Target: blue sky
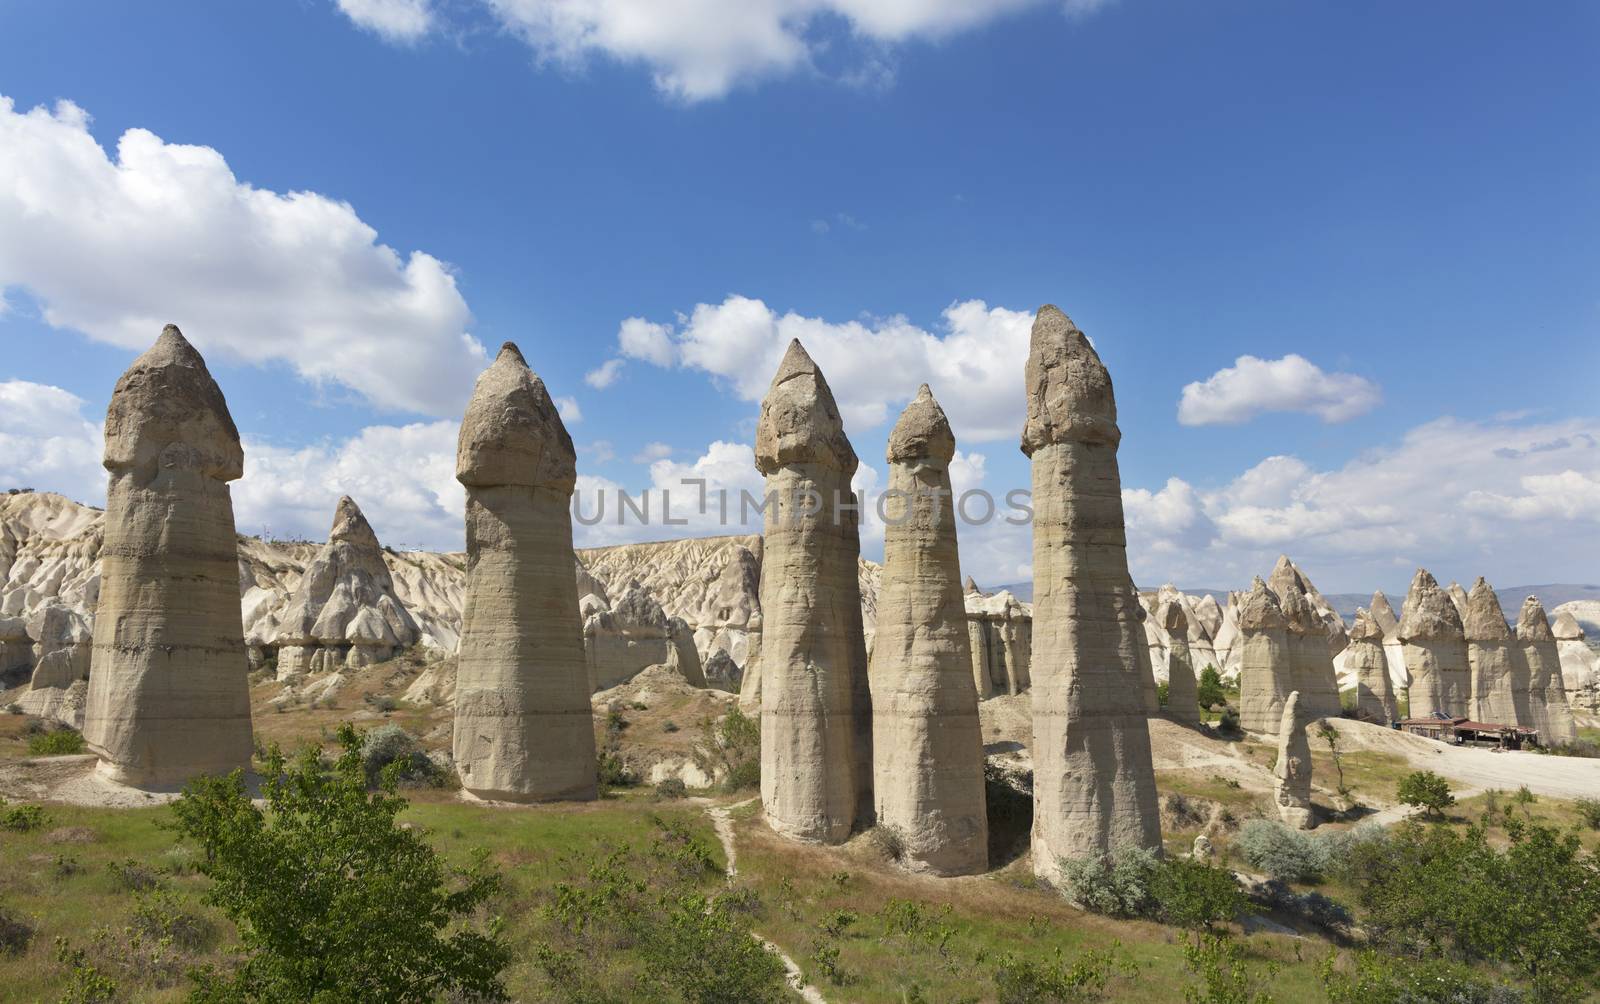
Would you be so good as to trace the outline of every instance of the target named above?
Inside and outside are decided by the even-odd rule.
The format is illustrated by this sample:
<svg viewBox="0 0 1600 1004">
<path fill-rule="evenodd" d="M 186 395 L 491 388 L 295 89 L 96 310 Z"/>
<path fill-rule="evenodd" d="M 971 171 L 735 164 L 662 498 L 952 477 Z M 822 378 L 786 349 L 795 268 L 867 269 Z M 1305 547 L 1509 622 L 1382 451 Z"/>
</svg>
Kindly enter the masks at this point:
<svg viewBox="0 0 1600 1004">
<path fill-rule="evenodd" d="M 1060 304 L 1094 339 L 1117 383 L 1132 566 L 1139 583 L 1238 588 L 1287 550 L 1324 590 L 1401 589 L 1418 563 L 1449 579 L 1485 574 L 1497 583 L 1600 580 L 1600 129 L 1600 10 L 1589 4 L 1317 4 L 1022 0 L 305 0 L 245 3 L 0 4 L 0 285 L 8 307 L 0 317 L 0 479 L 99 501 L 98 425 L 114 379 L 166 319 L 179 323 L 213 363 L 254 461 L 235 493 L 241 530 L 322 536 L 338 493 L 354 493 L 389 542 L 459 547 L 459 496 L 448 475 L 455 423 L 485 351 L 514 339 L 567 409 L 588 488 L 665 486 L 697 473 L 737 488 L 760 483 L 746 461 L 759 395 L 788 336 L 802 336 L 836 386 L 869 488 L 887 481 L 882 449 L 890 423 L 924 378 L 951 412 L 965 460 L 957 479 L 999 493 L 1029 483 L 1017 445 L 1027 315 L 1042 302 Z M 964 537 L 963 564 L 983 582 L 1027 578 L 1027 534 L 981 526 Z M 583 543 L 668 536 L 663 527 L 583 530 Z"/>
</svg>

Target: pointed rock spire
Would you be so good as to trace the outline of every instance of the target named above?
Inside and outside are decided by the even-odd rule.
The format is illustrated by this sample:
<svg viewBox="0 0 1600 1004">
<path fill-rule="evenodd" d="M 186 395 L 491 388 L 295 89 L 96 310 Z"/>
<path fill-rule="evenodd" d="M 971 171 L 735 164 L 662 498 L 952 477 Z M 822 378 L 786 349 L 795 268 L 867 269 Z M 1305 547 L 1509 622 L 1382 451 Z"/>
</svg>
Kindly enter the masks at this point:
<svg viewBox="0 0 1600 1004">
<path fill-rule="evenodd" d="M 139 468 L 144 477 L 153 477 L 157 466 L 189 468 L 224 482 L 243 476 L 243 455 L 237 430 L 221 392 L 202 358 L 175 325 L 168 325 L 151 348 L 137 358 L 117 382 L 109 404 L 105 425 L 105 465 L 110 471 Z"/>
<path fill-rule="evenodd" d="M 1402 641 L 1464 638 L 1464 629 L 1456 606 L 1447 593 L 1427 570 L 1419 568 L 1415 574 L 1404 603 L 1398 633 Z"/>
<path fill-rule="evenodd" d="M 1552 641 L 1556 640 L 1546 612 L 1537 596 L 1529 595 L 1520 609 L 1516 632 L 1519 640 L 1528 641 Z"/>
<path fill-rule="evenodd" d="M 1583 645 L 1581 641 L 1561 640 L 1561 631 L 1552 627 L 1541 603 L 1536 596 L 1528 596 L 1519 613 L 1517 635 L 1528 678 L 1527 703 L 1531 726 L 1539 731 L 1541 743 L 1550 746 L 1573 742 L 1577 735 L 1561 662 L 1561 645 Z M 1561 627 L 1562 618 L 1571 619 L 1564 611 L 1557 619 L 1556 628 Z"/>
<path fill-rule="evenodd" d="M 783 466 L 798 464 L 820 464 L 852 475 L 858 464 L 857 456 L 849 442 L 834 398 L 824 376 L 798 339 L 793 339 L 763 400 L 756 434 L 755 453 L 757 470 L 768 475 Z"/>
<path fill-rule="evenodd" d="M 916 396 L 903 411 L 892 430 L 888 442 L 885 458 L 892 463 L 914 462 L 928 460 L 946 464 L 952 459 L 955 449 L 955 439 L 945 413 L 934 398 L 928 385 L 922 384 Z"/>
<path fill-rule="evenodd" d="M 1022 451 L 1029 457 L 1043 445 L 1066 442 L 1099 443 L 1114 447 L 1121 441 L 1111 377 L 1085 334 L 1057 307 L 1047 304 L 1038 309 L 1031 333 L 1030 350 L 1025 372 L 1028 412 L 1022 438 Z"/>
<path fill-rule="evenodd" d="M 506 341 L 492 364 L 479 376 L 465 414 L 458 438 L 456 479 L 466 486 L 520 485 L 551 488 L 570 494 L 575 484 L 576 450 L 557 409 L 542 380 L 531 371 L 516 344 Z"/>
<path fill-rule="evenodd" d="M 1398 633 L 1404 647 L 1404 657 L 1411 680 L 1409 692 L 1410 712 L 1413 717 L 1424 717 L 1438 712 L 1454 716 L 1466 716 L 1472 709 L 1470 668 L 1464 629 L 1456 606 L 1434 577 L 1424 569 L 1417 569 L 1406 598 Z"/>
<path fill-rule="evenodd" d="M 348 495 L 343 495 L 336 505 L 334 518 L 328 541 L 333 542 L 343 542 L 376 552 L 381 550 L 381 545 L 372 527 L 355 501 Z"/>
<path fill-rule="evenodd" d="M 1501 608 L 1496 593 L 1481 575 L 1476 580 L 1465 605 L 1466 612 L 1463 620 L 1464 634 L 1469 641 L 1510 641 L 1513 635 Z"/>
</svg>

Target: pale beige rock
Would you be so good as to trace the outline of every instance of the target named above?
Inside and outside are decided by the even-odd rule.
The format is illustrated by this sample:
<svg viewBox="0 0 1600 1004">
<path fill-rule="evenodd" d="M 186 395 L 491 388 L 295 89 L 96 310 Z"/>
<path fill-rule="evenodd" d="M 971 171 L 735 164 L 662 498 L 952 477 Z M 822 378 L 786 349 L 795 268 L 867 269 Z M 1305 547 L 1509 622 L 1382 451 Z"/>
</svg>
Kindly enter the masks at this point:
<svg viewBox="0 0 1600 1004">
<path fill-rule="evenodd" d="M 393 581 L 376 534 L 353 498 L 344 495 L 337 504 L 329 539 L 307 567 L 279 622 L 274 639 L 277 645 L 277 678 L 286 681 L 301 676 L 364 666 L 389 659 L 399 650 L 416 644 L 420 634 L 417 624 L 395 594 Z"/>
<path fill-rule="evenodd" d="M 1600 710 L 1600 656 L 1588 645 L 1583 627 L 1570 609 L 1564 609 L 1551 620 L 1551 630 L 1556 641 L 1560 659 L 1560 668 L 1568 700 L 1574 704 L 1592 711 Z"/>
<path fill-rule="evenodd" d="M 870 665 L 874 790 L 877 825 L 897 830 L 905 847 L 902 862 L 912 869 L 942 875 L 975 874 L 988 867 L 983 751 L 966 613 L 960 581 L 956 519 L 948 469 L 956 445 L 948 421 L 925 384 L 894 425 L 888 444 L 889 477 L 882 579 L 876 606 L 877 630 Z"/>
<path fill-rule="evenodd" d="M 1468 605 L 1468 595 L 1465 589 L 1456 581 L 1452 581 L 1445 590 L 1451 602 L 1455 607 L 1460 618 L 1465 621 Z"/>
<path fill-rule="evenodd" d="M 453 752 L 464 789 L 477 797 L 520 802 L 596 798 L 596 759 L 572 549 L 570 502 L 575 482 L 575 450 L 543 382 L 530 371 L 517 347 L 508 341 L 477 383 L 459 434 L 456 475 L 467 490 L 466 523 L 469 570 L 457 675 Z"/>
<path fill-rule="evenodd" d="M 1087 338 L 1058 308 L 1048 305 L 1039 309 L 1032 330 L 1025 379 L 1028 412 L 1021 448 L 1031 458 L 1034 516 L 1033 716 L 1034 804 L 1032 855 L 1035 873 L 1052 882 L 1060 879 L 1060 859 L 1103 855 L 1124 844 L 1160 850 L 1159 814 L 1140 671 L 1140 652 L 1149 653 L 1138 615 L 1140 601 L 1129 577 L 1117 450 L 1120 439 L 1111 378 Z"/>
<path fill-rule="evenodd" d="M 1349 632 L 1349 645 L 1345 654 L 1345 665 L 1355 678 L 1356 690 L 1356 713 L 1359 718 L 1386 725 L 1399 719 L 1383 644 L 1383 632 L 1367 610 L 1358 609 L 1354 623 Z"/>
<path fill-rule="evenodd" d="M 1520 610 L 1516 636 L 1527 668 L 1529 683 L 1528 698 L 1529 726 L 1539 731 L 1541 744 L 1550 745 L 1573 742 L 1576 738 L 1576 728 L 1564 685 L 1558 646 L 1559 641 L 1537 596 L 1528 596 Z"/>
<path fill-rule="evenodd" d="M 764 620 L 759 665 L 762 744 L 761 790 L 766 819 L 776 832 L 798 839 L 836 843 L 872 820 L 872 723 L 859 571 L 859 518 L 850 484 L 858 462 L 824 377 L 797 340 L 791 343 L 764 399 L 756 434 L 756 465 L 775 504 L 766 509 L 760 593 Z"/>
<path fill-rule="evenodd" d="M 1246 731 L 1275 735 L 1280 727 L 1286 702 L 1292 689 L 1288 624 L 1276 595 L 1260 577 L 1255 577 L 1250 592 L 1239 606 L 1240 725 Z"/>
<path fill-rule="evenodd" d="M 1403 646 L 1411 685 L 1409 691 L 1409 713 L 1413 718 L 1427 717 L 1438 711 L 1451 716 L 1468 716 L 1471 685 L 1464 630 L 1458 611 L 1448 595 L 1425 569 L 1417 569 L 1406 598 L 1397 632 Z"/>
<path fill-rule="evenodd" d="M 1478 577 L 1468 597 L 1463 624 L 1468 650 L 1471 693 L 1468 716 L 1479 722 L 1531 726 L 1528 698 L 1530 683 L 1528 665 L 1515 641 L 1495 593 L 1483 577 Z"/>
<path fill-rule="evenodd" d="M 232 504 L 227 482 L 242 476 L 243 453 L 224 398 L 201 358 L 175 326 L 168 325 L 155 344 L 121 376 L 112 394 L 105 425 L 105 466 L 110 473 L 91 674 L 84 717 L 84 737 L 107 775 L 123 783 L 161 785 L 248 767 L 253 748 Z"/>
<path fill-rule="evenodd" d="M 1197 698 L 1197 677 L 1190 657 L 1187 616 L 1181 602 L 1169 597 L 1158 608 L 1156 620 L 1168 635 L 1167 658 L 1168 696 L 1166 714 L 1175 721 L 1190 724 L 1198 724 L 1200 719 Z"/>
<path fill-rule="evenodd" d="M 1403 645 L 1398 638 L 1399 620 L 1389 600 L 1380 589 L 1374 592 L 1368 614 L 1382 632 L 1384 654 L 1389 669 L 1391 685 L 1396 694 L 1410 687 L 1410 677 L 1406 665 Z"/>
<path fill-rule="evenodd" d="M 1337 717 L 1342 713 L 1333 659 L 1335 644 L 1329 625 L 1314 608 L 1308 590 L 1309 582 L 1284 554 L 1279 559 L 1267 583 L 1277 597 L 1286 623 L 1289 672 L 1287 689 L 1300 692 L 1303 710 L 1308 718 Z M 1344 642 L 1342 624 L 1339 624 L 1337 648 L 1342 650 Z"/>
<path fill-rule="evenodd" d="M 1291 692 L 1285 702 L 1278 730 L 1277 761 L 1273 770 L 1275 800 L 1282 823 L 1298 829 L 1312 829 L 1315 824 L 1311 798 L 1312 760 L 1306 729 L 1311 720 L 1301 708 L 1299 692 Z"/>
<path fill-rule="evenodd" d="M 583 629 L 585 654 L 591 690 L 595 692 L 613 687 L 632 679 L 650 665 L 670 665 L 692 685 L 705 687 L 705 679 L 691 631 L 681 618 L 668 617 L 661 605 L 636 579 L 627 583 L 613 605 L 608 608 L 593 593 L 585 599 L 594 602 L 593 607 L 586 607 Z"/>
<path fill-rule="evenodd" d="M 1032 608 L 1005 589 L 991 595 L 972 590 L 963 595 L 973 662 L 974 683 L 980 698 L 1022 693 L 1031 686 L 1030 668 L 1032 628 Z"/>
<path fill-rule="evenodd" d="M 1148 612 L 1138 600 L 1138 591 L 1130 580 L 1128 588 L 1136 598 L 1135 617 L 1138 624 L 1140 643 L 1135 652 L 1140 692 L 1146 715 L 1160 714 L 1161 709 L 1151 649 L 1151 634 L 1155 631 Z"/>
<path fill-rule="evenodd" d="M 91 625 L 75 610 L 58 602 L 47 602 L 27 619 L 27 635 L 35 640 L 32 647 L 34 666 L 29 685 L 34 690 L 50 687 L 68 688 L 76 681 L 89 679 L 93 648 L 93 633 Z"/>
</svg>

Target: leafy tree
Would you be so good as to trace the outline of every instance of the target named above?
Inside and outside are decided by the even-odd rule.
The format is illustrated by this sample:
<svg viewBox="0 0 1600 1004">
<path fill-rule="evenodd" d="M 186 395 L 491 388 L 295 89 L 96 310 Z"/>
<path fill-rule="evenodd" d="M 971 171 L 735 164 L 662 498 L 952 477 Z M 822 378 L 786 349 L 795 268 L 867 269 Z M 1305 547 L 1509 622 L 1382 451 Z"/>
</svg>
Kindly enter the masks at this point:
<svg viewBox="0 0 1600 1004">
<path fill-rule="evenodd" d="M 758 718 L 746 715 L 734 705 L 723 717 L 704 723 L 702 741 L 693 753 L 696 765 L 709 776 L 722 775 L 720 786 L 726 793 L 760 787 L 760 727 Z"/>
<path fill-rule="evenodd" d="M 1488 1004 L 1509 999 L 1504 995 L 1496 995 L 1493 986 L 1466 966 L 1441 960 L 1412 961 L 1366 950 L 1354 954 L 1345 970 L 1338 967 L 1338 953 L 1332 950 L 1319 967 L 1322 984 L 1330 1004 Z"/>
<path fill-rule="evenodd" d="M 246 961 L 234 972 L 200 971 L 197 1001 L 424 1002 L 448 993 L 487 1001 L 506 998 L 500 975 L 510 955 L 498 936 L 498 919 L 484 931 L 463 922 L 501 889 L 500 877 L 488 869 L 481 854 L 468 869 L 449 869 L 417 832 L 396 826 L 395 817 L 408 803 L 395 794 L 399 764 L 384 770 L 378 791 L 369 791 L 361 738 L 348 723 L 337 732 L 343 752 L 327 771 L 314 748 L 305 749 L 291 764 L 275 744 L 264 757 L 263 810 L 252 804 L 240 772 L 192 781 L 174 806 L 176 832 L 205 851 L 197 869 L 213 881 L 205 897 L 237 923 Z"/>
<path fill-rule="evenodd" d="M 1416 771 L 1402 779 L 1396 792 L 1400 803 L 1422 808 L 1429 817 L 1442 818 L 1445 809 L 1455 804 L 1455 799 L 1445 779 L 1432 771 Z"/>
<path fill-rule="evenodd" d="M 1232 920 L 1247 909 L 1248 902 L 1231 872 L 1204 862 L 1186 858 L 1171 858 L 1163 861 L 1150 880 L 1150 891 L 1167 922 L 1184 928 L 1212 930 L 1214 925 Z"/>
<path fill-rule="evenodd" d="M 1220 673 L 1214 665 L 1208 663 L 1202 670 L 1197 683 L 1197 700 L 1200 707 L 1210 709 L 1225 703 L 1226 695 Z"/>
<path fill-rule="evenodd" d="M 1114 849 L 1112 853 L 1076 859 L 1062 858 L 1059 862 L 1066 892 L 1071 900 L 1089 912 L 1118 917 L 1146 916 L 1154 910 L 1155 902 L 1151 893 L 1151 881 L 1161 865 L 1153 850 L 1124 844 Z"/>
<path fill-rule="evenodd" d="M 1272 1004 L 1273 998 L 1264 990 L 1257 989 L 1263 975 L 1250 972 L 1244 961 L 1243 945 L 1218 933 L 1194 933 L 1186 937 L 1183 953 L 1187 969 L 1196 982 L 1184 989 L 1185 1004 Z M 1265 977 L 1268 981 L 1275 975 L 1277 966 L 1268 966 Z"/>
<path fill-rule="evenodd" d="M 1006 954 L 999 960 L 994 976 L 998 1004 L 1075 1004 L 1102 1000 L 1109 983 L 1115 978 L 1133 978 L 1137 972 L 1137 965 L 1121 952 L 1120 944 L 1115 943 L 1107 950 L 1089 950 L 1070 962 L 1066 961 L 1058 947 L 1050 960 L 1038 960 Z"/>
</svg>

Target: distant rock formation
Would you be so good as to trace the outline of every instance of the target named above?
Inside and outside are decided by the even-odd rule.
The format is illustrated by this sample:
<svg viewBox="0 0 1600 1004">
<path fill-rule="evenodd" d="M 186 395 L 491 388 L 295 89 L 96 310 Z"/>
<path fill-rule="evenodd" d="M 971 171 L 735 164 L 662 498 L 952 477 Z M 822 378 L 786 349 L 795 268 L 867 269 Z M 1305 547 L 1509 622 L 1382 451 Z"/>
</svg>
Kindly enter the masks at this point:
<svg viewBox="0 0 1600 1004">
<path fill-rule="evenodd" d="M 781 835 L 836 844 L 873 818 L 871 712 L 859 572 L 859 532 L 851 481 L 858 464 L 825 378 L 797 340 L 791 343 L 762 404 L 755 445 L 756 464 L 776 505 L 766 509 L 761 582 L 763 629 L 759 662 L 761 705 L 762 800 L 768 823 Z"/>
<path fill-rule="evenodd" d="M 1120 439 L 1111 378 L 1087 338 L 1060 309 L 1046 304 L 1035 315 L 1025 373 L 1028 412 L 1021 447 L 1031 461 L 1033 494 L 1034 646 L 1032 657 L 1034 796 L 1032 855 L 1035 873 L 1048 881 L 1059 881 L 1061 859 L 1102 855 L 1126 844 L 1160 851 L 1159 813 L 1141 677 L 1141 657 L 1148 659 L 1147 641 L 1138 616 L 1140 603 L 1128 571 L 1117 449 Z"/>
<path fill-rule="evenodd" d="M 1469 595 L 1457 581 L 1452 581 L 1445 590 L 1452 604 L 1456 609 L 1459 616 L 1464 622 L 1467 614 Z"/>
<path fill-rule="evenodd" d="M 1032 606 L 1019 601 L 1007 590 L 985 595 L 968 578 L 969 587 L 963 597 L 967 620 L 974 683 L 980 698 L 985 699 L 998 695 L 1020 694 L 1031 686 L 1030 664 L 1031 660 Z"/>
<path fill-rule="evenodd" d="M 584 599 L 600 603 L 584 609 L 583 639 L 591 691 L 608 689 L 633 678 L 650 665 L 666 665 L 694 686 L 705 687 L 706 681 L 691 630 L 682 618 L 668 617 L 661 606 L 637 580 L 630 580 L 613 606 L 606 607 L 604 600 L 591 593 Z"/>
<path fill-rule="evenodd" d="M 1463 624 L 1455 604 L 1426 569 L 1417 569 L 1406 598 L 1398 630 L 1411 682 L 1409 693 L 1409 714 L 1415 718 L 1426 717 L 1436 712 L 1461 717 L 1468 716 L 1471 683 Z"/>
<path fill-rule="evenodd" d="M 1470 678 L 1469 717 L 1480 722 L 1531 726 L 1527 696 L 1530 689 L 1529 669 L 1514 638 L 1495 593 L 1483 577 L 1478 577 L 1467 599 L 1463 627 L 1467 643 Z"/>
<path fill-rule="evenodd" d="M 466 526 L 469 572 L 457 674 L 453 753 L 464 789 L 477 797 L 520 802 L 597 797 L 596 757 L 573 558 L 570 502 L 576 478 L 574 446 L 542 381 L 530 370 L 516 346 L 508 341 L 478 380 L 459 432 L 456 475 L 467 491 Z"/>
<path fill-rule="evenodd" d="M 1341 712 L 1339 690 L 1333 663 L 1334 653 L 1342 651 L 1347 641 L 1343 627 L 1336 614 L 1332 615 L 1336 631 L 1331 631 L 1329 622 L 1313 607 L 1310 593 L 1314 588 L 1287 556 L 1278 559 L 1267 583 L 1277 597 L 1286 623 L 1289 672 L 1288 689 L 1300 692 L 1304 712 L 1308 719 L 1339 716 Z"/>
<path fill-rule="evenodd" d="M 1406 666 L 1403 643 L 1399 640 L 1399 620 L 1388 598 L 1380 589 L 1374 592 L 1368 613 L 1383 634 L 1383 650 L 1389 670 L 1391 683 L 1396 692 L 1410 687 L 1410 676 Z"/>
<path fill-rule="evenodd" d="M 1561 673 L 1568 699 L 1578 706 L 1591 711 L 1600 710 L 1600 657 L 1588 646 L 1583 628 L 1569 610 L 1562 610 L 1550 625 L 1559 651 Z"/>
<path fill-rule="evenodd" d="M 1252 589 L 1239 606 L 1238 619 L 1239 634 L 1240 726 L 1247 731 L 1275 736 L 1281 725 L 1284 707 L 1291 691 L 1291 678 L 1288 624 L 1275 594 L 1259 576 L 1254 579 Z"/>
<path fill-rule="evenodd" d="M 975 874 L 987 868 L 987 829 L 983 750 L 966 615 L 960 581 L 956 516 L 948 469 L 956 444 L 947 419 L 925 384 L 894 425 L 888 443 L 889 478 L 883 568 L 877 607 L 877 629 L 870 663 L 876 824 L 897 830 L 904 844 L 903 864 L 941 875 Z"/>
<path fill-rule="evenodd" d="M 1285 702 L 1278 730 L 1277 760 L 1273 770 L 1275 800 L 1282 823 L 1297 829 L 1311 829 L 1315 825 L 1311 799 L 1312 759 L 1306 729 L 1312 719 L 1302 710 L 1299 692 L 1291 692 Z"/>
<path fill-rule="evenodd" d="M 108 777 L 134 785 L 164 785 L 247 767 L 253 750 L 232 506 L 228 482 L 243 476 L 243 452 L 224 398 L 198 352 L 169 324 L 151 349 L 139 357 L 116 383 L 106 417 L 104 465 L 109 473 L 102 574 L 83 733 Z"/>
<path fill-rule="evenodd" d="M 289 680 L 302 675 L 365 666 L 391 658 L 400 649 L 415 645 L 420 633 L 415 621 L 398 598 L 377 537 L 356 502 L 347 495 L 338 500 L 329 539 L 306 569 L 276 630 L 278 680 Z"/>
<path fill-rule="evenodd" d="M 1520 610 L 1517 628 L 1517 637 L 1529 679 L 1528 699 L 1529 725 L 1539 731 L 1541 742 L 1547 745 L 1567 743 L 1576 740 L 1576 729 L 1564 684 L 1560 657 L 1558 636 L 1553 630 L 1540 601 L 1534 596 L 1528 596 Z"/>
<path fill-rule="evenodd" d="M 1175 721 L 1186 724 L 1198 724 L 1200 720 L 1197 696 L 1197 677 L 1191 661 L 1188 641 L 1189 625 L 1180 596 L 1174 587 L 1165 586 L 1162 590 L 1163 599 L 1154 618 L 1168 636 L 1167 665 L 1168 697 L 1166 707 L 1166 715 Z"/>
<path fill-rule="evenodd" d="M 1399 719 L 1383 644 L 1383 632 L 1365 608 L 1360 608 L 1349 632 L 1349 645 L 1345 652 L 1345 667 L 1354 675 L 1356 683 L 1356 714 L 1358 718 L 1381 724 L 1387 724 Z"/>
</svg>

